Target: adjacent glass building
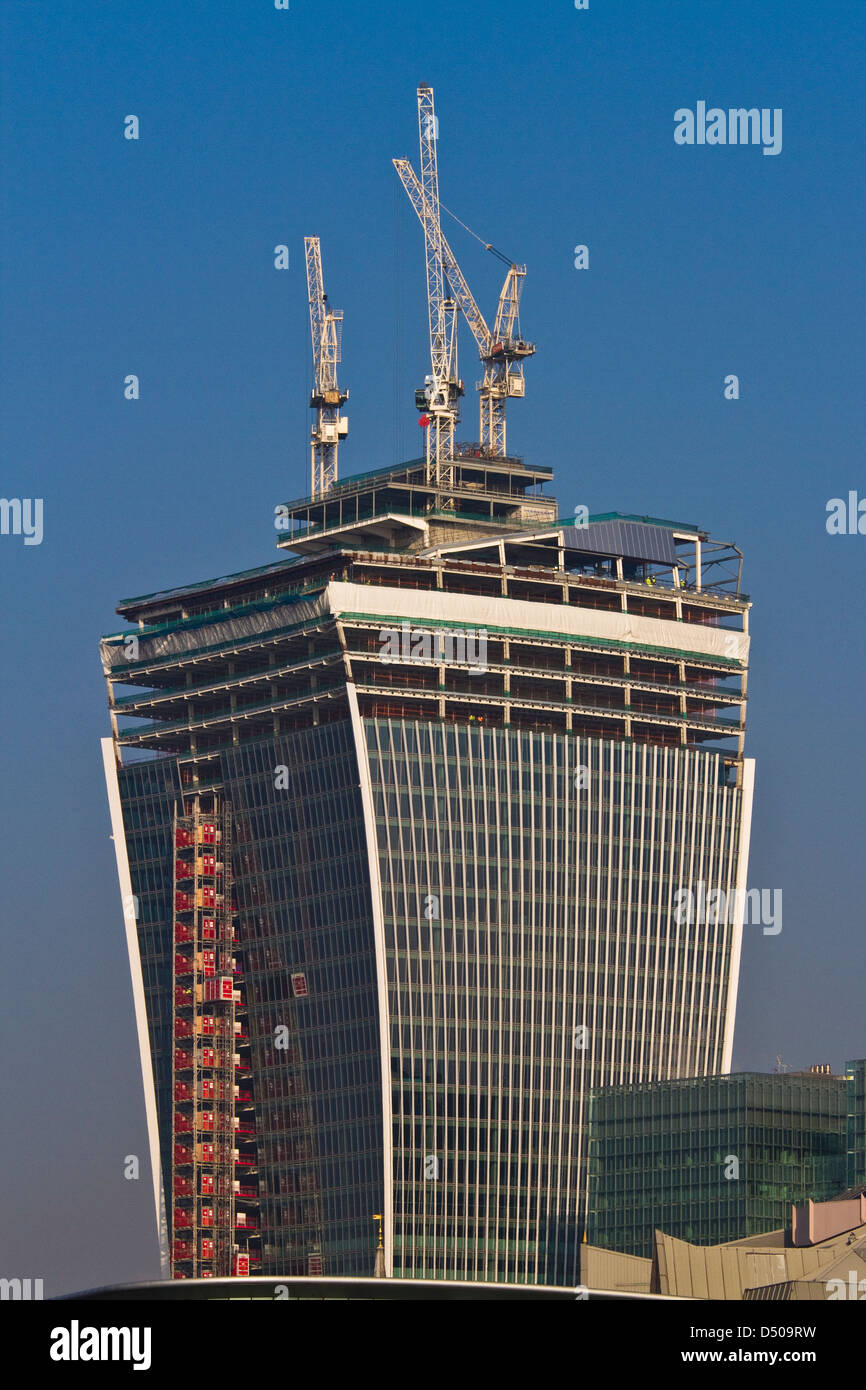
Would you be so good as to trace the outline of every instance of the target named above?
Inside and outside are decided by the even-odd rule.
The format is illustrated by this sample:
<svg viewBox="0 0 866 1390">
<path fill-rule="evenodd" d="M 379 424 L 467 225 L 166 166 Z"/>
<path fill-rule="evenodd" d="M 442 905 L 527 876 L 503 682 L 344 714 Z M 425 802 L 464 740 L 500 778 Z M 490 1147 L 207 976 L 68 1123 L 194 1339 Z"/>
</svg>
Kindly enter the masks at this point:
<svg viewBox="0 0 866 1390">
<path fill-rule="evenodd" d="M 700 1245 L 716 1245 L 789 1226 L 792 1204 L 826 1200 L 840 1194 L 846 1186 L 847 1097 L 845 1078 L 817 1070 L 806 1074 L 737 1074 L 601 1088 L 593 1092 L 590 1104 L 588 1242 L 617 1251 L 651 1258 L 655 1231 Z"/>
<path fill-rule="evenodd" d="M 259 569 L 122 602 L 124 629 L 101 642 L 113 730 L 103 749 L 134 987 L 166 1270 L 187 1278 L 232 1273 L 370 1275 L 381 1224 L 383 1270 L 412 1277 L 576 1284 L 586 1205 L 587 1103 L 592 1088 L 722 1072 L 730 1067 L 754 773 L 744 750 L 749 601 L 740 591 L 740 553 L 692 525 L 611 514 L 578 526 L 558 520 L 546 470 L 474 450 L 459 451 L 443 499 L 423 460 L 350 479 L 284 508 L 286 558 Z M 731 905 L 725 912 L 701 910 L 711 888 Z"/>
<path fill-rule="evenodd" d="M 851 1188 L 866 1185 L 866 1060 L 860 1059 L 848 1063 L 846 1068 L 848 1108 L 848 1183 Z"/>
</svg>

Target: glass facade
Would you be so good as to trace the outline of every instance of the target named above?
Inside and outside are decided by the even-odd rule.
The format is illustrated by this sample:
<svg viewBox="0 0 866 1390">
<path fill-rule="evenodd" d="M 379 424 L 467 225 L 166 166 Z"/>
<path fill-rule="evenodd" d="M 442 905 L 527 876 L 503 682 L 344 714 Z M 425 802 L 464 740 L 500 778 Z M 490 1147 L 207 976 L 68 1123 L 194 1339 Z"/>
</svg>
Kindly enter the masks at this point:
<svg viewBox="0 0 866 1390">
<path fill-rule="evenodd" d="M 771 1231 L 790 1224 L 792 1204 L 832 1198 L 844 1189 L 846 1178 L 846 1090 L 844 1078 L 825 1075 L 781 1075 L 736 1074 L 595 1090 L 590 1100 L 589 1189 L 587 1236 L 590 1243 L 621 1252 L 652 1257 L 654 1229 L 696 1244 L 713 1245 Z"/>
<path fill-rule="evenodd" d="M 370 1274 L 375 1231 L 370 1215 L 383 1204 L 383 1152 L 378 1000 L 366 852 L 350 724 L 344 721 L 223 752 L 223 785 L 234 812 L 234 884 L 243 949 L 259 1141 L 263 1273 L 308 1274 L 310 1251 L 321 1251 L 329 1269 L 348 1275 Z M 164 1184 L 169 1190 L 171 1121 L 173 816 L 182 794 L 176 759 L 132 763 L 119 774 L 132 884 L 139 902 L 138 930 L 157 1099 Z"/>
<path fill-rule="evenodd" d="M 593 1085 L 720 1068 L 729 979 L 731 927 L 677 924 L 670 909 L 677 884 L 730 881 L 736 861 L 740 791 L 725 784 L 716 755 L 519 730 L 367 718 L 360 723 L 371 790 L 378 875 L 373 885 L 353 726 L 349 719 L 220 751 L 221 785 L 234 814 L 233 877 L 244 963 L 259 1146 L 263 1272 L 305 1273 L 310 1250 L 321 1251 L 329 1273 L 365 1274 L 371 1265 L 372 1214 L 385 1204 L 386 1168 L 390 1170 L 395 1275 L 546 1283 L 577 1282 L 585 1181 L 585 1096 Z M 175 758 L 134 763 L 119 773 L 131 875 L 140 905 L 138 923 L 161 1134 L 170 1123 L 172 818 L 183 792 Z M 387 1017 L 391 1153 L 386 1155 L 379 1008 Z M 374 917 L 381 913 L 385 995 L 379 999 Z"/>
<path fill-rule="evenodd" d="M 732 928 L 675 922 L 671 907 L 676 885 L 727 882 L 735 868 L 740 792 L 722 784 L 714 755 L 479 726 L 368 720 L 364 723 L 374 805 L 386 953 L 392 1087 L 395 1275 L 576 1283 L 582 1223 L 585 1096 L 592 1084 L 721 1069 Z"/>
<path fill-rule="evenodd" d="M 358 1276 L 371 1274 L 376 1231 L 372 1217 L 383 1205 L 383 1144 L 378 995 L 366 850 L 351 726 L 343 721 L 250 744 L 223 755 L 226 792 L 235 810 L 235 881 L 245 961 L 250 1028 L 258 1111 L 264 1272 L 306 1273 L 309 1250 L 319 1247 L 326 1271 Z"/>
<path fill-rule="evenodd" d="M 848 1135 L 847 1144 L 848 1154 L 848 1169 L 847 1182 L 850 1187 L 866 1184 L 866 1060 L 860 1059 L 847 1064 Z"/>
</svg>

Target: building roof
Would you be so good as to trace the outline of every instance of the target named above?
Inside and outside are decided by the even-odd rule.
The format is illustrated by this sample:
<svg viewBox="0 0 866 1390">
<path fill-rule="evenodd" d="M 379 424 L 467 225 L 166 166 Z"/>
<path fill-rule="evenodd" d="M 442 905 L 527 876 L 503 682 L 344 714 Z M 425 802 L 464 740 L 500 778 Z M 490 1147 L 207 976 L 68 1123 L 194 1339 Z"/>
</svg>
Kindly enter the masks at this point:
<svg viewBox="0 0 866 1390">
<path fill-rule="evenodd" d="M 656 1230 L 651 1288 L 652 1292 L 681 1297 L 721 1300 L 741 1300 L 748 1297 L 789 1298 L 791 1285 L 806 1282 L 814 1285 L 809 1297 L 830 1297 L 828 1292 L 821 1293 L 830 1279 L 841 1277 L 838 1270 L 859 1269 L 858 1278 L 866 1274 L 866 1228 L 865 1224 L 853 1232 L 840 1233 L 828 1240 L 812 1245 L 800 1247 L 779 1243 L 785 1232 L 773 1232 L 765 1236 L 713 1246 L 697 1246 Z"/>
</svg>

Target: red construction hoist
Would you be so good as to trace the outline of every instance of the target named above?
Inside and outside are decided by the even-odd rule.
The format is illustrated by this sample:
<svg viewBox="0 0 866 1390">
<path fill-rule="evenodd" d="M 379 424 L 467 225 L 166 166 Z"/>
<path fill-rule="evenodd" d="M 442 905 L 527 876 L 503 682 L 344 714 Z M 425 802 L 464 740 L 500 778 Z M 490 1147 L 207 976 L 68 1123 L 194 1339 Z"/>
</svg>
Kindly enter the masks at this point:
<svg viewBox="0 0 866 1390">
<path fill-rule="evenodd" d="M 191 795 L 175 813 L 174 840 L 172 1142 L 172 1202 L 171 1267 L 174 1278 L 243 1276 L 260 1267 L 258 1170 L 248 1030 L 241 975 L 235 954 L 237 909 L 233 900 L 231 807 L 215 793 Z"/>
</svg>

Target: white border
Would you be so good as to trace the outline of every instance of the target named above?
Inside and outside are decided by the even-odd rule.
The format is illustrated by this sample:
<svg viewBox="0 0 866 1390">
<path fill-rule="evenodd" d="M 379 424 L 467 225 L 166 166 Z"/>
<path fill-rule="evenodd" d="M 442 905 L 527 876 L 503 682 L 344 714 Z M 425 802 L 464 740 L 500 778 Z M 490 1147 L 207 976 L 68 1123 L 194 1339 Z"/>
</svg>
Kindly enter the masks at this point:
<svg viewBox="0 0 866 1390">
<path fill-rule="evenodd" d="M 730 1072 L 738 991 L 746 896 L 755 774 L 755 758 L 744 758 L 743 763 L 743 780 L 741 792 L 740 823 L 735 900 L 736 908 L 736 919 L 733 925 L 730 964 L 728 974 L 728 992 L 721 1071 L 724 1075 Z"/>
<path fill-rule="evenodd" d="M 142 1073 L 157 1230 L 162 1275 L 170 1278 L 170 1267 L 166 1213 L 162 1176 L 155 1087 L 136 919 L 132 905 L 133 895 L 122 812 L 113 739 L 106 736 L 101 742 L 119 884 L 124 911 L 124 918 Z"/>
</svg>

